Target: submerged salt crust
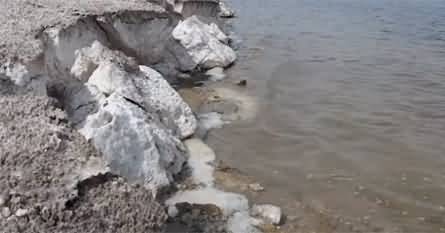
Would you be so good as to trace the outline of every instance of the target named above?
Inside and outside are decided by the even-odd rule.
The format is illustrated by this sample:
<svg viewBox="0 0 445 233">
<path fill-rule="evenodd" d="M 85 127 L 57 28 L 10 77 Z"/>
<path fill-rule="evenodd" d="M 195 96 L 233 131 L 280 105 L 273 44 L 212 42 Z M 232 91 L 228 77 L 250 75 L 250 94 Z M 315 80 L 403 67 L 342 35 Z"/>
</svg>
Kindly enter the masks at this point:
<svg viewBox="0 0 445 233">
<path fill-rule="evenodd" d="M 184 142 L 190 155 L 188 163 L 192 171 L 191 175 L 193 180 L 198 186 L 198 188 L 191 190 L 180 191 L 175 194 L 165 202 L 171 214 L 175 214 L 176 212 L 175 204 L 179 203 L 202 204 L 212 204 L 220 208 L 228 219 L 226 228 L 233 233 L 244 233 L 248 232 L 255 233 L 260 231 L 254 227 L 249 214 L 249 206 L 247 198 L 244 196 L 239 194 L 222 191 L 214 187 L 214 177 L 213 179 L 214 166 L 212 163 L 215 159 L 215 155 L 212 149 L 205 144 L 201 139 L 193 138 Z"/>
<path fill-rule="evenodd" d="M 193 69 L 197 66 L 207 69 L 217 67 L 226 67 L 231 64 L 236 60 L 236 53 L 226 44 L 228 40 L 227 36 L 222 32 L 219 29 L 215 24 L 208 25 L 199 20 L 199 18 L 195 16 L 191 16 L 178 24 L 172 32 L 172 36 L 185 48 L 187 53 L 195 63 L 193 67 L 183 67 L 184 70 Z"/>
</svg>

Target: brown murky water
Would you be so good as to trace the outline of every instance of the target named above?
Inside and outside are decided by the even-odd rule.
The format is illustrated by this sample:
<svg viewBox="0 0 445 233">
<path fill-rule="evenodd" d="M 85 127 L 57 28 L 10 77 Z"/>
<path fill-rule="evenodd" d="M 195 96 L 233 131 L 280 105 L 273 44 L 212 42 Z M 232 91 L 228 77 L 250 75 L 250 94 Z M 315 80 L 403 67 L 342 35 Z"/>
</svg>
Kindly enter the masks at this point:
<svg viewBox="0 0 445 233">
<path fill-rule="evenodd" d="M 376 231 L 391 232 L 445 232 L 445 1 L 433 0 L 323 0 L 319 1 L 299 0 L 231 0 L 239 15 L 233 22 L 233 29 L 244 39 L 239 49 L 240 60 L 229 72 L 233 78 L 246 77 L 249 81 L 246 92 L 258 99 L 258 111 L 255 118 L 234 123 L 211 133 L 209 140 L 219 158 L 253 176 L 267 188 L 267 192 L 257 197 L 257 201 L 266 201 L 281 205 L 294 222 L 301 221 L 301 203 L 328 216 L 328 228 L 319 227 L 313 229 L 322 232 Z"/>
</svg>

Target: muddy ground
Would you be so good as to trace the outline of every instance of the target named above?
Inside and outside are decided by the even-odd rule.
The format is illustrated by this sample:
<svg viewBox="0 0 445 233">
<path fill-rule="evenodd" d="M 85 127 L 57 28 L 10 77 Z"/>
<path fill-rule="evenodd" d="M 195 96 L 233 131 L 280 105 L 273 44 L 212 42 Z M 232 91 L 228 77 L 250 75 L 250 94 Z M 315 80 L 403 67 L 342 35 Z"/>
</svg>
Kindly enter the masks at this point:
<svg viewBox="0 0 445 233">
<path fill-rule="evenodd" d="M 1 211 L 0 220 L 0 228 L 2 232 L 12 233 L 21 232 L 118 232 L 158 232 L 167 218 L 164 208 L 157 201 L 153 200 L 151 193 L 141 186 L 127 184 L 124 179 L 109 174 L 99 154 L 79 133 L 71 128 L 63 111 L 57 107 L 57 101 L 48 97 L 36 96 L 31 93 L 24 93 L 18 88 L 9 83 L 1 81 L 0 90 L 0 105 L 2 109 L 0 113 L 0 138 L 2 142 L 0 157 L 0 207 Z"/>
</svg>

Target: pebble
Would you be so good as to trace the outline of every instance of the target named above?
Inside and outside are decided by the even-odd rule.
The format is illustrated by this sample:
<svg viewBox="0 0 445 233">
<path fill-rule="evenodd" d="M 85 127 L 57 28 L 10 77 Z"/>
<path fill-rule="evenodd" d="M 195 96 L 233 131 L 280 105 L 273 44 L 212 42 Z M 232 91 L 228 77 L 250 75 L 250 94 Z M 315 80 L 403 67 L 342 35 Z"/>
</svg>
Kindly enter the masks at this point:
<svg viewBox="0 0 445 233">
<path fill-rule="evenodd" d="M 173 218 L 177 216 L 179 212 L 177 208 L 174 206 L 169 206 L 168 208 L 168 212 L 167 210 L 169 216 Z"/>
<path fill-rule="evenodd" d="M 381 205 L 383 204 L 383 200 L 377 199 L 376 202 L 376 204 Z"/>
<path fill-rule="evenodd" d="M 11 214 L 11 212 L 9 208 L 8 207 L 4 207 L 3 209 L 2 207 L 1 215 L 5 218 L 9 217 Z"/>
<path fill-rule="evenodd" d="M 238 87 L 239 86 L 244 86 L 242 87 L 247 86 L 247 80 L 244 79 L 237 82 Z"/>
<path fill-rule="evenodd" d="M 257 183 L 253 183 L 248 185 L 249 189 L 253 190 L 251 191 L 260 192 L 265 190 L 265 189 L 261 184 Z"/>
<path fill-rule="evenodd" d="M 191 78 L 191 75 L 186 73 L 180 73 L 176 75 L 178 76 L 176 77 L 183 79 L 187 79 Z"/>
<path fill-rule="evenodd" d="M 267 204 L 263 204 L 265 205 L 254 205 L 251 210 L 251 214 L 254 216 L 260 217 L 273 224 L 276 225 L 280 224 L 282 216 L 281 210 L 282 209 L 278 207 L 273 205 Z"/>
<path fill-rule="evenodd" d="M 22 217 L 28 215 L 29 211 L 30 210 L 24 209 L 18 209 L 15 214 L 17 217 Z"/>
</svg>

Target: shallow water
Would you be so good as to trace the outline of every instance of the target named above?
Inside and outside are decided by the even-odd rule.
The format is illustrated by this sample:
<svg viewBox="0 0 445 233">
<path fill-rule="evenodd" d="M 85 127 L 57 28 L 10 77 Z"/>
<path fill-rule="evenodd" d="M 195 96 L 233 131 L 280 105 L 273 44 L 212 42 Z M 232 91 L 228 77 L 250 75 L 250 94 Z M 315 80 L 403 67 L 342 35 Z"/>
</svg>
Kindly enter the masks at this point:
<svg viewBox="0 0 445 233">
<path fill-rule="evenodd" d="M 234 123 L 212 133 L 208 139 L 220 158 L 255 177 L 268 188 L 265 199 L 283 206 L 288 215 L 293 215 L 292 203 L 308 203 L 327 212 L 331 216 L 371 223 L 368 231 L 434 232 L 445 231 L 445 1 L 428 0 L 230 0 L 240 16 L 233 21 L 233 29 L 244 40 L 239 49 L 240 61 L 229 71 L 233 78 L 244 77 L 248 79 L 248 93 L 258 98 L 259 108 L 255 118 Z M 335 227 L 325 231 L 336 231 Z"/>
</svg>

